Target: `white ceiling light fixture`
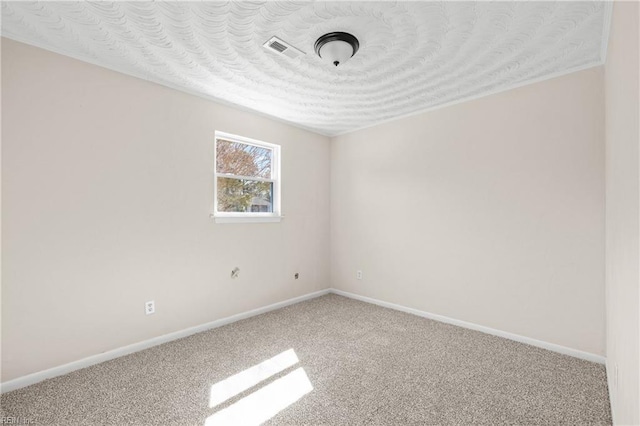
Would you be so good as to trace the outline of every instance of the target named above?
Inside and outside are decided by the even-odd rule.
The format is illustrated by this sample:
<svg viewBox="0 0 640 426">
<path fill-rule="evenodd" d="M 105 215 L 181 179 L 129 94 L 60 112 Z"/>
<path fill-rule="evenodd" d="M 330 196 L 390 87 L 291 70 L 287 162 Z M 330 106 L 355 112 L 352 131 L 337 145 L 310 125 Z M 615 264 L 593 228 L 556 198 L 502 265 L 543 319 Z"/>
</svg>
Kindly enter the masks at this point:
<svg viewBox="0 0 640 426">
<path fill-rule="evenodd" d="M 331 32 L 320 37 L 315 43 L 315 51 L 322 59 L 327 60 L 336 67 L 344 63 L 353 56 L 355 55 L 359 48 L 359 42 L 357 38 L 351 34 L 343 32 Z"/>
</svg>

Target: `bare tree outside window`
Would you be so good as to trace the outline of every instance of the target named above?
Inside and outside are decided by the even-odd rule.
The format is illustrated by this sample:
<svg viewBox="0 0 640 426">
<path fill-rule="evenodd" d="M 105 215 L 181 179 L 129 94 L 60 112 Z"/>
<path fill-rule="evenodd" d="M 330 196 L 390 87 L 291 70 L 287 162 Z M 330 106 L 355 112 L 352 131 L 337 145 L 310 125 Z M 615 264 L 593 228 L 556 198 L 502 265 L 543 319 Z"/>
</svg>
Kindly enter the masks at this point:
<svg viewBox="0 0 640 426">
<path fill-rule="evenodd" d="M 221 174 L 231 174 L 239 176 L 266 178 L 271 178 L 271 165 L 272 151 L 267 148 L 219 139 L 216 148 L 217 172 Z"/>
<path fill-rule="evenodd" d="M 273 206 L 274 185 L 272 169 L 273 165 L 273 150 L 265 147 L 222 139 L 216 139 L 217 207 L 217 212 L 260 213 L 273 213 Z"/>
</svg>

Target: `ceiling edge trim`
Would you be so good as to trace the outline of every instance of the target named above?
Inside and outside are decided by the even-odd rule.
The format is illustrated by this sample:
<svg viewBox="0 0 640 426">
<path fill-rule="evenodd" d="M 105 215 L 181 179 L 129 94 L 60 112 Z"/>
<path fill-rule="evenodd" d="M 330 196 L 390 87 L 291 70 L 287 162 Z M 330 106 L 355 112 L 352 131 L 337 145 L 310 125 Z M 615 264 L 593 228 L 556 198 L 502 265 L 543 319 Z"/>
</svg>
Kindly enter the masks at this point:
<svg viewBox="0 0 640 426">
<path fill-rule="evenodd" d="M 600 56 L 602 63 L 605 65 L 608 48 L 608 44 L 611 27 L 612 18 L 614 3 L 614 1 L 607 1 L 605 5 L 602 41 Z"/>
<path fill-rule="evenodd" d="M 467 97 L 465 97 L 445 103 L 384 120 L 355 129 L 343 132 L 330 136 L 332 139 L 336 137 L 345 135 L 374 127 L 398 120 L 444 108 L 464 103 L 515 89 L 537 83 L 567 75 L 603 65 L 603 61 L 598 61 L 592 63 L 543 76 L 535 79 L 529 80 L 503 87 L 490 91 Z"/>
<path fill-rule="evenodd" d="M 2 34 L 1 37 L 67 57 L 124 75 L 139 79 L 200 98 L 215 103 L 241 111 L 250 113 L 302 130 L 330 138 L 331 134 L 322 132 L 284 119 L 279 117 L 240 105 L 232 103 L 231 102 L 174 85 L 170 83 L 156 81 L 141 74 L 137 74 L 123 71 L 113 67 L 107 66 L 96 61 L 82 58 L 77 55 L 71 54 L 62 50 L 44 46 L 39 43 L 35 43 L 10 35 Z"/>
</svg>

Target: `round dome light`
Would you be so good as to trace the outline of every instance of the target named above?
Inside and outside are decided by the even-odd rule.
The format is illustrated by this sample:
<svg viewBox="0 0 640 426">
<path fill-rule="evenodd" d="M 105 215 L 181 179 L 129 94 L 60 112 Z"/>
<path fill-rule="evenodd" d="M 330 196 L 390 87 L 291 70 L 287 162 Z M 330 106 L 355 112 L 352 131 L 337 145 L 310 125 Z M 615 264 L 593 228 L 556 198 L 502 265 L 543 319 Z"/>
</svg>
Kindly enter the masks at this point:
<svg viewBox="0 0 640 426">
<path fill-rule="evenodd" d="M 357 52 L 359 48 L 359 42 L 357 38 L 349 33 L 341 32 L 331 32 L 320 37 L 315 43 L 315 52 L 323 59 L 328 61 L 337 67 L 345 62 Z"/>
</svg>

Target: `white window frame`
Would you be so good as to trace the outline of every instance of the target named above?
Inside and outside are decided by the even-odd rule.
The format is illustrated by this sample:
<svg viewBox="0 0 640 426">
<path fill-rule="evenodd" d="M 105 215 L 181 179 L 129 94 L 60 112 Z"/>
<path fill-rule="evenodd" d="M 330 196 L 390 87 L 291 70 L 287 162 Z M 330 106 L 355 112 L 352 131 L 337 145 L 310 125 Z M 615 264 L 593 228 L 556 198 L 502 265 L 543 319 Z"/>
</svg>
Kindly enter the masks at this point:
<svg viewBox="0 0 640 426">
<path fill-rule="evenodd" d="M 216 223 L 280 222 L 282 218 L 281 209 L 281 176 L 280 171 L 281 155 L 280 146 L 275 144 L 257 140 L 220 131 L 216 131 L 214 142 L 214 180 L 213 211 L 212 216 Z M 228 177 L 268 182 L 273 182 L 272 207 L 273 212 L 218 212 L 218 177 Z M 242 144 L 255 146 L 272 150 L 271 167 L 271 179 L 248 177 L 217 172 L 217 142 L 219 139 Z"/>
</svg>

